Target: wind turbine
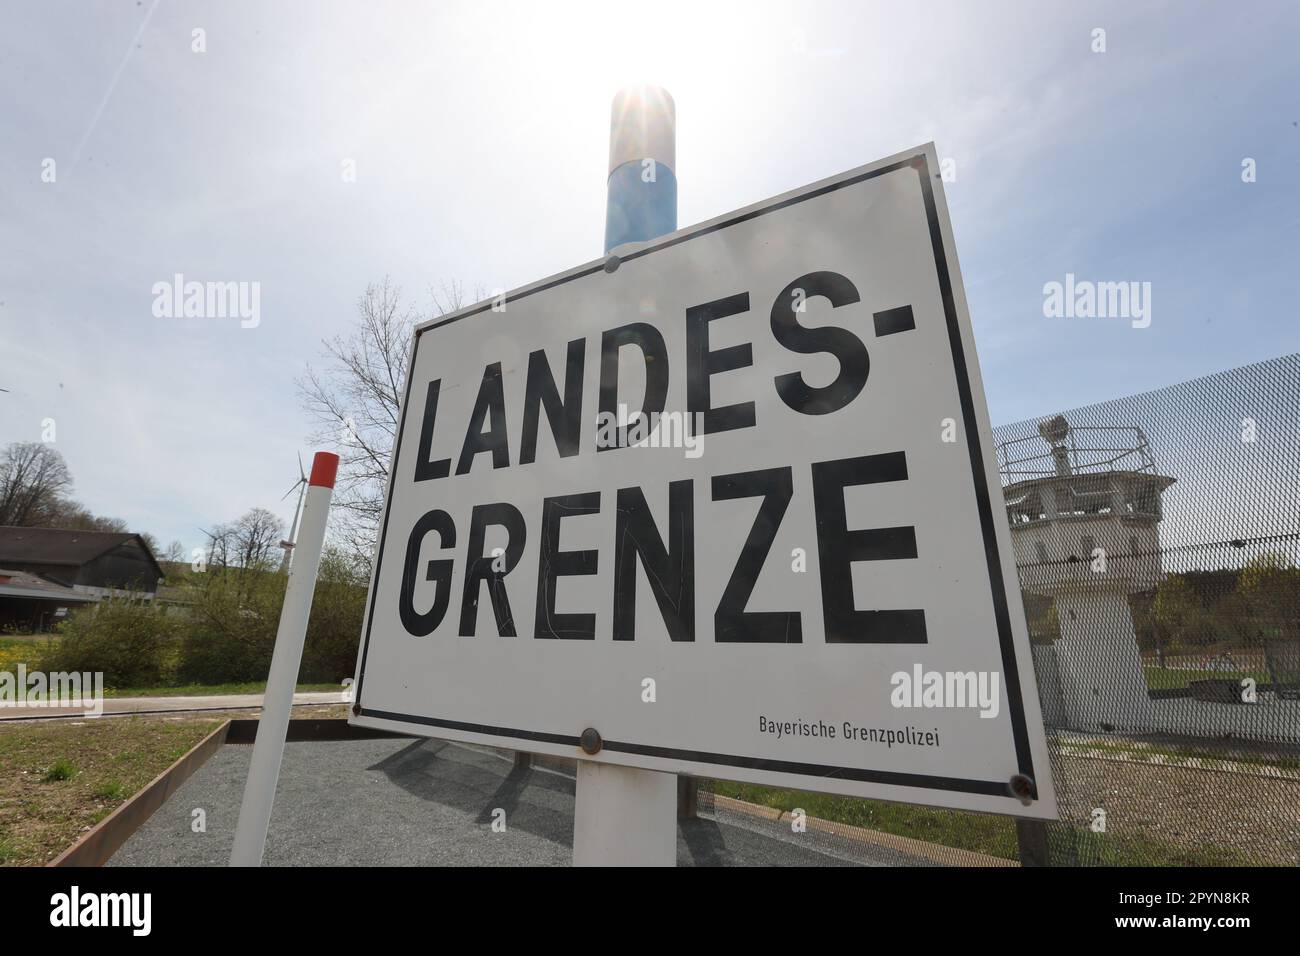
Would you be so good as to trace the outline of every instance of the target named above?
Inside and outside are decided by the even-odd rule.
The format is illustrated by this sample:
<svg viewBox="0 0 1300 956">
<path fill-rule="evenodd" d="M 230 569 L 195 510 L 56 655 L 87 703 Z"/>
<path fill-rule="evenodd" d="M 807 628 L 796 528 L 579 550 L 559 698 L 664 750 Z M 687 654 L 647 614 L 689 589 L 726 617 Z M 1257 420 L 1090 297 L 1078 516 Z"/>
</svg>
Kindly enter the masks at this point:
<svg viewBox="0 0 1300 956">
<path fill-rule="evenodd" d="M 207 550 L 204 556 L 202 568 L 197 570 L 206 569 L 208 559 L 213 559 L 216 555 L 215 548 L 218 536 L 214 533 L 200 527 L 197 529 L 201 532 L 207 540 Z M 191 564 L 192 568 L 194 563 L 192 560 Z"/>
<path fill-rule="evenodd" d="M 297 489 L 298 497 L 288 539 L 280 541 L 280 547 L 285 551 L 280 571 L 285 572 L 290 568 L 292 557 L 292 552 L 295 545 L 299 519 L 301 512 L 303 496 L 308 483 L 308 479 L 304 471 L 300 452 L 298 458 L 300 478 L 286 493 L 281 499 L 282 502 Z"/>
</svg>

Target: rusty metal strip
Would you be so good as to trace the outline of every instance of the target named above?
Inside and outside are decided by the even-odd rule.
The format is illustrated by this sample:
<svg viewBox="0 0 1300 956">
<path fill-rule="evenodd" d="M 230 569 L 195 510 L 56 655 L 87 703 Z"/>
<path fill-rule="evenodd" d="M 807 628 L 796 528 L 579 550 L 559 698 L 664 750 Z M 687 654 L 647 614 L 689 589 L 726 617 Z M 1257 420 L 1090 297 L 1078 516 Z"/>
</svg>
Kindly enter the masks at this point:
<svg viewBox="0 0 1300 956">
<path fill-rule="evenodd" d="M 87 867 L 103 865 L 126 841 L 180 786 L 224 745 L 231 723 L 228 719 L 156 777 L 147 785 L 79 839 L 75 843 L 47 865 L 53 867 Z"/>
</svg>

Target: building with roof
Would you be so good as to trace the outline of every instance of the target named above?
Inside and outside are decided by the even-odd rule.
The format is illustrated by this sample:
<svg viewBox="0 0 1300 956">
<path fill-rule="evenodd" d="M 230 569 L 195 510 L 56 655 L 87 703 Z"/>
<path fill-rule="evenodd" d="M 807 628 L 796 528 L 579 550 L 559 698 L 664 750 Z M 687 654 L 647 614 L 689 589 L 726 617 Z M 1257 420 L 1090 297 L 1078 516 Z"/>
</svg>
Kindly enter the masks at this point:
<svg viewBox="0 0 1300 956">
<path fill-rule="evenodd" d="M 97 602 L 97 598 L 78 592 L 71 587 L 60 585 L 23 571 L 0 568 L 0 631 L 9 630 L 34 633 L 47 631 L 76 608 Z"/>
<path fill-rule="evenodd" d="M 76 607 L 96 602 L 108 596 L 135 596 L 153 600 L 164 574 L 146 541 L 138 534 L 128 533 L 0 526 L 0 628 L 8 626 L 42 631 Z"/>
</svg>

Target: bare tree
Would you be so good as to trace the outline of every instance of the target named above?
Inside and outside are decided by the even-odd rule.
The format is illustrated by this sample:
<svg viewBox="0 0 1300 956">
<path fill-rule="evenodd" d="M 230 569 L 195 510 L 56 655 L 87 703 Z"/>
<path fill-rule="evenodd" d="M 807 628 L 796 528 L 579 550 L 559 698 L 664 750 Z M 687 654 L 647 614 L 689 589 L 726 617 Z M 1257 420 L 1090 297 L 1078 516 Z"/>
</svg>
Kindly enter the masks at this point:
<svg viewBox="0 0 1300 956">
<path fill-rule="evenodd" d="M 232 541 L 235 558 L 240 567 L 247 569 L 266 569 L 274 566 L 273 554 L 278 548 L 284 529 L 283 522 L 271 512 L 262 508 L 254 508 L 246 513 L 234 523 L 232 530 Z"/>
<path fill-rule="evenodd" d="M 212 569 L 222 569 L 230 567 L 233 536 L 234 536 L 233 526 L 229 524 L 214 525 L 210 530 L 200 529 L 207 539 L 207 566 Z"/>
<path fill-rule="evenodd" d="M 46 443 L 10 443 L 0 454 L 0 525 L 53 528 L 66 530 L 89 531 L 128 532 L 128 525 L 121 519 L 96 515 L 84 506 L 68 496 L 73 484 L 72 476 L 60 453 Z"/>
<path fill-rule="evenodd" d="M 154 557 L 156 561 L 162 553 L 160 544 L 156 536 L 149 532 L 139 532 L 139 535 L 149 549 L 150 552 Z"/>
<path fill-rule="evenodd" d="M 0 455 L 0 525 L 32 527 L 46 524 L 58 515 L 64 504 L 63 495 L 72 488 L 72 477 L 60 453 L 45 443 L 10 443 Z"/>
<path fill-rule="evenodd" d="M 50 527 L 68 530 L 89 531 L 103 531 L 125 533 L 130 529 L 125 521 L 117 518 L 96 516 L 85 507 L 75 502 L 64 499 L 60 503 L 57 512 L 49 518 L 46 524 Z"/>
<path fill-rule="evenodd" d="M 391 454 L 399 422 L 413 326 L 419 322 L 459 309 L 467 299 L 463 287 L 456 281 L 431 290 L 432 310 L 426 314 L 403 302 L 401 290 L 386 277 L 380 284 L 370 284 L 357 302 L 358 324 L 350 335 L 324 341 L 325 366 L 319 369 L 309 367 L 298 385 L 305 405 L 320 429 L 311 438 L 339 449 L 340 469 L 333 500 L 340 536 L 358 553 L 369 556 L 377 541 Z"/>
</svg>

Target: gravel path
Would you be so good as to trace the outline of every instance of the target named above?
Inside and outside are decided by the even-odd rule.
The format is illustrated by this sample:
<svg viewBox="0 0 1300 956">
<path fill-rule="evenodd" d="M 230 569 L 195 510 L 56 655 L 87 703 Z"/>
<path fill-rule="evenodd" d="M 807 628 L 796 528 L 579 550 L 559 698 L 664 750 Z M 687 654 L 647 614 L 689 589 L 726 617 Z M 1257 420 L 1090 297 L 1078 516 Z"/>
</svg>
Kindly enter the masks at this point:
<svg viewBox="0 0 1300 956">
<path fill-rule="evenodd" d="M 382 865 L 508 865 L 563 866 L 571 864 L 574 781 L 571 775 L 543 768 L 515 770 L 509 757 L 491 750 L 435 740 L 379 739 L 357 741 L 288 743 L 264 855 L 266 866 Z M 227 745 L 193 776 L 122 847 L 108 865 L 202 866 L 227 864 L 252 747 Z M 854 845 L 814 831 L 794 835 L 786 825 L 719 809 L 678 826 L 678 865 L 930 865 L 934 863 L 880 847 Z M 205 810 L 207 832 L 192 832 L 193 810 Z M 496 808 L 505 810 L 506 832 L 494 832 L 492 824 Z"/>
</svg>

